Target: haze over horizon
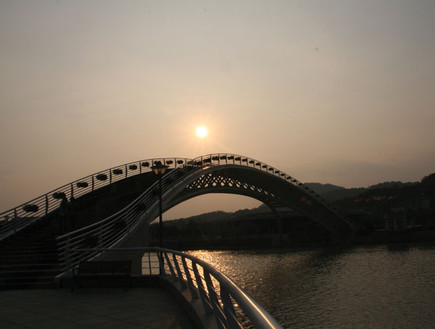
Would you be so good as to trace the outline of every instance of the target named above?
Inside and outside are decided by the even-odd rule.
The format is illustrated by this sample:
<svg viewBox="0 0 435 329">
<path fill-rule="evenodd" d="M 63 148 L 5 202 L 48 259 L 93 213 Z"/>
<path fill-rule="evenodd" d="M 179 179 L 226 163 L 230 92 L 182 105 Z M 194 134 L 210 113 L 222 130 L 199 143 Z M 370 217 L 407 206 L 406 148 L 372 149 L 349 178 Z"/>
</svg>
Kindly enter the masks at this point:
<svg viewBox="0 0 435 329">
<path fill-rule="evenodd" d="M 374 0 L 236 1 L 54 1 L 0 1 L 0 153 L 0 211 L 9 209 L 67 183 L 103 169 L 137 160 L 161 157 L 194 157 L 211 153 L 236 153 L 263 161 L 305 182 L 329 183 L 346 187 L 365 187 L 386 181 L 416 182 L 435 171 L 435 93 L 435 1 Z M 203 206 L 213 211 L 212 204 L 227 210 L 255 207 L 258 202 L 243 196 L 201 196 L 169 211 L 166 217 L 200 213 Z M 200 124 L 208 129 L 208 135 L 202 138 L 195 135 L 195 130 Z"/>
</svg>

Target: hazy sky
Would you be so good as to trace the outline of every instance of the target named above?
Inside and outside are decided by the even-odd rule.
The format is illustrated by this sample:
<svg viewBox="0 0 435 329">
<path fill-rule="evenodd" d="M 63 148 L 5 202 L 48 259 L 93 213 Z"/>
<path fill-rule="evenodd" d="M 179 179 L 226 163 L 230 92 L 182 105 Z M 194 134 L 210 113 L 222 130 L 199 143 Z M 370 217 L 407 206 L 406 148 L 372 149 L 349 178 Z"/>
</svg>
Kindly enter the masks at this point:
<svg viewBox="0 0 435 329">
<path fill-rule="evenodd" d="M 192 157 L 214 152 L 231 152 L 252 157 L 272 165 L 305 182 L 331 183 L 348 187 L 368 186 L 386 180 L 416 181 L 435 170 L 435 0 L 342 0 L 258 1 L 254 0 L 174 1 L 41 1 L 0 0 L 0 211 L 6 210 L 69 182 L 100 170 L 131 161 L 163 156 Z M 211 133 L 201 141 L 194 136 L 194 126 L 205 124 Z M 238 197 L 234 202 L 242 207 L 250 202 Z"/>
</svg>

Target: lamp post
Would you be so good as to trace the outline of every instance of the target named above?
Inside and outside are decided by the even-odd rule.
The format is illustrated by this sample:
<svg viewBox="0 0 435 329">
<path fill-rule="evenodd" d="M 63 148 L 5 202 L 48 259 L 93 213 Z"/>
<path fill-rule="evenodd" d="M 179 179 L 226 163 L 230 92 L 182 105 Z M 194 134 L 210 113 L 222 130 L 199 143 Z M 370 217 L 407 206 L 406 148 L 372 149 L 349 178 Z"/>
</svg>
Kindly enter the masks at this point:
<svg viewBox="0 0 435 329">
<path fill-rule="evenodd" d="M 163 247 L 162 226 L 162 183 L 161 185 L 162 177 L 168 167 L 168 166 L 164 165 L 159 161 L 154 164 L 151 168 L 154 173 L 158 178 L 159 182 L 159 247 L 161 248 Z"/>
</svg>

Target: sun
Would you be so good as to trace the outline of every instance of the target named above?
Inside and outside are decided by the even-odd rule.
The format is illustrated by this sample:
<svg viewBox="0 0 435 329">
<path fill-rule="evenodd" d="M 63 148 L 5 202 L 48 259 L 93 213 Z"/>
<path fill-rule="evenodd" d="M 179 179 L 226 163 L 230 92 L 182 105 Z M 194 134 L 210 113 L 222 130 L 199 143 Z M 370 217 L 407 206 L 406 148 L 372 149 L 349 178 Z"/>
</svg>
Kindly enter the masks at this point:
<svg viewBox="0 0 435 329">
<path fill-rule="evenodd" d="M 198 126 L 196 129 L 196 133 L 197 137 L 201 138 L 205 138 L 208 134 L 208 129 L 204 126 Z"/>
</svg>

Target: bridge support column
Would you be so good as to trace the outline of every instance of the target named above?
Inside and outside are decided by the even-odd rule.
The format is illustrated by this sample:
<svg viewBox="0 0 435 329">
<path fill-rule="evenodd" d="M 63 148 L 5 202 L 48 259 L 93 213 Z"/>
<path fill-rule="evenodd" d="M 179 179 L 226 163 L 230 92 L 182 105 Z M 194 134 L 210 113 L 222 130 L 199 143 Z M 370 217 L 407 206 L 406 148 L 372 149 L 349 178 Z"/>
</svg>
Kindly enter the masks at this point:
<svg viewBox="0 0 435 329">
<path fill-rule="evenodd" d="M 272 246 L 283 246 L 284 242 L 283 235 L 282 223 L 281 218 L 278 212 L 274 206 L 269 205 L 269 207 L 272 211 L 275 217 L 276 222 L 278 230 L 278 234 L 275 234 L 273 239 L 272 240 Z"/>
</svg>

